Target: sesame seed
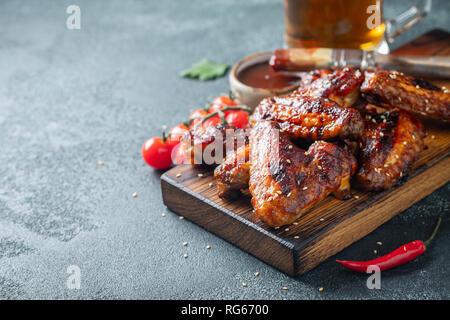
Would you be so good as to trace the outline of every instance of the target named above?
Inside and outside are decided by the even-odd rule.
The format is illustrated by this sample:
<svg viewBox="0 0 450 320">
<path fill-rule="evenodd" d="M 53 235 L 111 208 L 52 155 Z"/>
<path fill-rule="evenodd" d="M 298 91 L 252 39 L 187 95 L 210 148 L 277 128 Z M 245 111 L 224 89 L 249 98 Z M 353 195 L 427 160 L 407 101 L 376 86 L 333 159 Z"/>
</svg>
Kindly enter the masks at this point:
<svg viewBox="0 0 450 320">
<path fill-rule="evenodd" d="M 182 174 L 180 173 L 179 173 L 175 176 L 178 177 L 176 178 L 181 177 Z"/>
<path fill-rule="evenodd" d="M 273 228 L 277 230 L 281 227 L 276 226 L 278 227 L 275 227 Z"/>
<path fill-rule="evenodd" d="M 98 165 L 104 165 L 104 162 L 100 160 L 96 163 L 98 163 Z"/>
<path fill-rule="evenodd" d="M 255 276 L 259 276 L 259 272 L 255 272 L 254 274 Z"/>
<path fill-rule="evenodd" d="M 383 137 L 384 135 L 384 133 L 382 132 L 380 132 L 380 136 Z"/>
<path fill-rule="evenodd" d="M 162 216 L 165 217 L 166 215 L 166 213 L 162 213 Z"/>
<path fill-rule="evenodd" d="M 285 161 L 290 164 L 292 162 L 288 159 Z"/>
<path fill-rule="evenodd" d="M 359 196 L 357 195 L 354 196 L 355 199 L 359 199 Z"/>
<path fill-rule="evenodd" d="M 407 145 L 407 142 L 405 141 L 404 140 L 403 145 Z"/>
<path fill-rule="evenodd" d="M 295 239 L 299 239 L 299 236 L 294 236 Z"/>
<path fill-rule="evenodd" d="M 183 242 L 183 246 L 187 246 L 188 244 L 188 242 Z"/>
<path fill-rule="evenodd" d="M 377 250 L 374 250 L 374 254 L 377 254 Z"/>
<path fill-rule="evenodd" d="M 288 290 L 288 287 L 283 287 L 282 290 Z"/>
<path fill-rule="evenodd" d="M 306 185 L 305 188 L 304 186 L 302 190 L 307 190 L 308 188 Z"/>
<path fill-rule="evenodd" d="M 385 119 L 383 119 L 383 123 L 386 123 L 388 121 Z"/>
<path fill-rule="evenodd" d="M 322 170 L 322 166 L 319 165 L 316 167 L 320 170 Z"/>
<path fill-rule="evenodd" d="M 298 222 L 293 222 L 293 225 L 298 225 Z"/>
<path fill-rule="evenodd" d="M 400 177 L 404 176 L 403 175 L 403 172 L 400 172 Z"/>
<path fill-rule="evenodd" d="M 136 198 L 137 196 L 137 192 L 134 192 L 132 195 L 133 198 Z"/>
<path fill-rule="evenodd" d="M 424 103 L 429 103 L 429 100 L 427 99 L 423 100 L 426 102 Z"/>
<path fill-rule="evenodd" d="M 384 166 L 386 169 L 389 165 L 388 164 L 384 164 Z"/>
<path fill-rule="evenodd" d="M 179 216 L 179 219 L 182 220 L 184 219 L 184 216 Z"/>
<path fill-rule="evenodd" d="M 420 86 L 418 85 L 414 86 L 419 89 L 420 89 Z"/>
<path fill-rule="evenodd" d="M 319 221 L 324 221 L 324 218 L 320 218 Z"/>
<path fill-rule="evenodd" d="M 184 254 L 184 257 L 185 259 L 188 258 L 188 254 Z"/>
<path fill-rule="evenodd" d="M 323 286 L 322 288 L 321 286 L 318 290 L 321 292 L 324 290 Z"/>
<path fill-rule="evenodd" d="M 382 245 L 382 242 L 376 242 L 377 245 Z"/>
<path fill-rule="evenodd" d="M 376 124 L 377 123 L 375 119 L 372 119 L 372 122 Z"/>
<path fill-rule="evenodd" d="M 433 135 L 430 137 L 433 139 L 435 139 L 435 136 Z"/>
<path fill-rule="evenodd" d="M 207 245 L 206 248 L 207 249 L 211 249 L 211 245 Z"/>
<path fill-rule="evenodd" d="M 203 175 L 204 174 L 200 173 L 196 176 L 201 177 L 203 177 Z"/>
<path fill-rule="evenodd" d="M 290 144 L 288 148 L 291 149 L 294 147 L 291 145 Z"/>
<path fill-rule="evenodd" d="M 291 192 L 290 191 L 287 195 L 287 197 L 290 197 L 291 196 Z"/>
<path fill-rule="evenodd" d="M 213 187 L 213 183 L 212 182 L 208 184 L 210 188 L 212 185 Z"/>
<path fill-rule="evenodd" d="M 285 228 L 285 231 L 289 231 L 290 229 L 289 228 Z"/>
<path fill-rule="evenodd" d="M 247 285 L 244 281 L 242 284 L 243 287 L 247 287 Z"/>
</svg>

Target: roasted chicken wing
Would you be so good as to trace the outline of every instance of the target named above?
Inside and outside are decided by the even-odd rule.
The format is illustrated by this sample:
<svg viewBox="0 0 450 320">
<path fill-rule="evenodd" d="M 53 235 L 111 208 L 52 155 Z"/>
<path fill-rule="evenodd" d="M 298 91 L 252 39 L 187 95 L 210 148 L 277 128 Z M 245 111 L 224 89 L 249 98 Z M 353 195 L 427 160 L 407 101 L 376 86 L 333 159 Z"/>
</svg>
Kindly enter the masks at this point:
<svg viewBox="0 0 450 320">
<path fill-rule="evenodd" d="M 416 118 L 407 112 L 398 109 L 394 109 L 377 115 L 370 112 L 366 115 L 365 128 L 364 134 L 360 139 L 360 150 L 359 163 L 360 167 L 356 177 L 357 184 L 365 190 L 379 190 L 388 189 L 397 184 L 406 177 L 410 168 L 417 158 L 419 152 L 424 149 L 424 142 L 425 132 L 422 123 Z"/>
<path fill-rule="evenodd" d="M 302 84 L 298 89 L 296 94 L 326 98 L 332 100 L 342 107 L 351 107 L 358 99 L 360 91 L 360 87 L 364 79 L 364 77 L 360 70 L 352 67 L 345 67 L 347 68 L 338 69 L 331 73 L 327 70 L 320 70 L 314 71 L 302 78 Z"/>
<path fill-rule="evenodd" d="M 188 134 L 183 139 L 183 148 L 188 159 L 191 164 L 202 165 L 216 165 L 222 163 L 227 153 L 237 150 L 241 146 L 248 144 L 248 135 L 245 130 L 240 129 L 229 125 L 219 124 L 215 126 L 209 127 L 205 129 L 201 127 L 190 130 Z"/>
<path fill-rule="evenodd" d="M 363 120 L 360 114 L 357 110 L 350 108 L 344 108 L 329 99 L 318 97 L 292 95 L 283 97 L 273 97 L 262 100 L 255 110 L 251 118 L 251 123 L 254 124 L 261 120 L 272 120 L 280 123 L 281 129 L 286 131 L 294 138 L 299 138 L 311 140 L 330 140 L 338 137 L 342 139 L 357 139 L 363 131 Z"/>
<path fill-rule="evenodd" d="M 240 189 L 248 189 L 250 164 L 249 157 L 249 145 L 241 146 L 237 151 L 229 153 L 222 164 L 215 168 L 214 175 L 217 182 L 218 196 L 222 198 L 226 197 L 235 198 L 240 195 Z"/>
<path fill-rule="evenodd" d="M 333 143 L 317 141 L 312 144 L 307 151 L 298 148 L 291 142 L 290 137 L 286 132 L 280 131 L 281 127 L 277 122 L 269 121 L 260 121 L 252 129 L 250 135 L 250 157 L 251 161 L 249 186 L 255 213 L 266 223 L 271 226 L 279 226 L 291 223 L 301 215 L 332 192 L 340 190 L 348 190 L 350 178 L 357 168 L 356 159 L 346 150 Z"/>
<path fill-rule="evenodd" d="M 424 80 L 404 75 L 395 71 L 386 71 L 379 68 L 365 72 L 365 79 L 361 87 L 362 95 L 370 102 L 388 108 L 398 108 L 409 111 L 416 114 L 446 121 L 450 121 L 450 93 L 447 89 L 443 89 L 432 84 Z"/>
</svg>

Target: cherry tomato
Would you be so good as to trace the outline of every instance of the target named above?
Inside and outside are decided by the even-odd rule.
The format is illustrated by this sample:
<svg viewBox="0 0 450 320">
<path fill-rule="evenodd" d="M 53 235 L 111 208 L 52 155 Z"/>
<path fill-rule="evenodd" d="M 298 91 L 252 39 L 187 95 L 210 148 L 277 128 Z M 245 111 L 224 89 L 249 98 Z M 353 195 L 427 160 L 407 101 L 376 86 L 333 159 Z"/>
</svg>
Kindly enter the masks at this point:
<svg viewBox="0 0 450 320">
<path fill-rule="evenodd" d="M 239 102 L 236 100 L 232 100 L 227 96 L 219 96 L 214 99 L 212 104 L 209 109 L 209 113 L 219 110 L 223 109 L 225 107 L 221 105 L 230 106 L 235 106 L 239 105 Z M 230 113 L 232 111 L 225 111 L 224 114 L 226 115 Z"/>
<path fill-rule="evenodd" d="M 169 168 L 172 164 L 171 153 L 173 147 L 165 142 L 159 137 L 149 138 L 143 145 L 142 148 L 142 156 L 145 162 L 152 167 L 156 169 L 165 169 Z"/>
<path fill-rule="evenodd" d="M 212 127 L 220 123 L 221 123 L 221 119 L 219 115 L 216 115 L 206 120 L 202 123 L 202 127 L 205 129 L 211 127 Z"/>
<path fill-rule="evenodd" d="M 186 146 L 181 142 L 180 142 L 173 148 L 171 153 L 172 161 L 175 165 L 179 165 L 184 163 L 186 160 Z"/>
<path fill-rule="evenodd" d="M 182 138 L 189 130 L 189 128 L 182 124 L 181 124 L 174 126 L 169 132 L 169 136 L 165 142 L 173 147 L 174 147 L 180 142 Z"/>
<path fill-rule="evenodd" d="M 189 129 L 191 128 L 201 120 L 200 118 L 196 119 L 195 118 L 199 117 L 203 117 L 207 115 L 208 115 L 208 111 L 207 113 L 204 109 L 199 109 L 194 111 L 190 114 L 189 119 L 194 119 L 191 123 L 189 127 Z"/>
<path fill-rule="evenodd" d="M 226 122 L 231 125 L 239 128 L 243 129 L 247 128 L 249 119 L 249 113 L 243 110 L 237 110 L 235 111 L 231 111 L 226 117 Z"/>
</svg>

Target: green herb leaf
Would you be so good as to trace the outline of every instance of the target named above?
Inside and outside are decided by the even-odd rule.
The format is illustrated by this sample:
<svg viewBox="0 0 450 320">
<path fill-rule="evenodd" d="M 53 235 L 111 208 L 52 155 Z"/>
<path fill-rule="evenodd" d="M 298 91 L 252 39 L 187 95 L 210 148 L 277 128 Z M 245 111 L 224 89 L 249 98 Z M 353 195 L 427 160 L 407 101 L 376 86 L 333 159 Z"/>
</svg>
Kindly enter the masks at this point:
<svg viewBox="0 0 450 320">
<path fill-rule="evenodd" d="M 222 64 L 218 63 L 205 59 L 204 59 L 192 65 L 191 68 L 185 70 L 180 73 L 181 77 L 197 78 L 203 81 L 217 78 L 225 75 L 230 66 L 226 64 Z"/>
</svg>

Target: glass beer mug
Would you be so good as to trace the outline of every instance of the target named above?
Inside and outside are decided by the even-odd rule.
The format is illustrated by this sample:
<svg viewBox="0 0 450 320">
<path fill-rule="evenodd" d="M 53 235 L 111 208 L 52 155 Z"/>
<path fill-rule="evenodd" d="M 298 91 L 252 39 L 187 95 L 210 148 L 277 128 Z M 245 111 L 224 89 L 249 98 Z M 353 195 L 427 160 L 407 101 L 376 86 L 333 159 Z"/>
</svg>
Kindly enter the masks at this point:
<svg viewBox="0 0 450 320">
<path fill-rule="evenodd" d="M 388 43 L 392 42 L 395 37 L 407 30 L 424 18 L 431 8 L 432 0 L 422 0 L 392 20 L 383 20 L 382 16 L 383 0 L 285 0 L 285 40 L 288 47 L 295 48 L 306 48 L 319 47 L 341 49 L 357 49 L 362 50 L 365 59 L 368 53 L 376 52 L 389 53 Z"/>
</svg>

